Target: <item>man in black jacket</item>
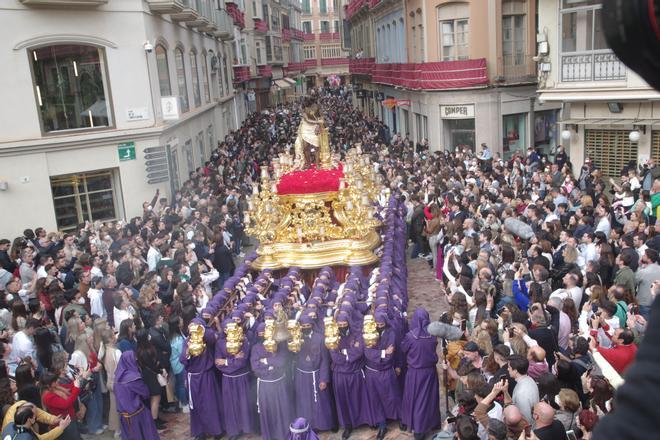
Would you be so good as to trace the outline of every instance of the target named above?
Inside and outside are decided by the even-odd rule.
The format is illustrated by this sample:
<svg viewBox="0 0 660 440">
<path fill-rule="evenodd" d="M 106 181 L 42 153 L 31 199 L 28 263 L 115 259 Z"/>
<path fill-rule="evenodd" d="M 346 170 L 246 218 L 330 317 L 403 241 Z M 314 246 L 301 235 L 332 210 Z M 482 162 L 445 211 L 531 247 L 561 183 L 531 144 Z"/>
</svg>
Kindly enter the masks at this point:
<svg viewBox="0 0 660 440">
<path fill-rule="evenodd" d="M 13 273 L 17 267 L 16 263 L 11 260 L 8 254 L 8 252 L 10 245 L 10 241 L 7 239 L 0 239 L 0 266 L 8 272 Z"/>
<path fill-rule="evenodd" d="M 230 247 L 224 241 L 221 233 L 220 238 L 214 249 L 213 260 L 213 266 L 219 271 L 218 285 L 218 289 L 221 289 L 228 278 L 233 275 L 235 269 L 235 265 Z"/>
</svg>

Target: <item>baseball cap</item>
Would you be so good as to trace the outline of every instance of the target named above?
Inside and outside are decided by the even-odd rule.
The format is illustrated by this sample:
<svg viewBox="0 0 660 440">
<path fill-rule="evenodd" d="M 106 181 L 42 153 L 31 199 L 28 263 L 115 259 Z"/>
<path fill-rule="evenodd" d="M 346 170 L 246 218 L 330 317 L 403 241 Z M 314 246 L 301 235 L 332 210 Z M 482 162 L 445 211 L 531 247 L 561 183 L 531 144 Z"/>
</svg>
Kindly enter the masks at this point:
<svg viewBox="0 0 660 440">
<path fill-rule="evenodd" d="M 497 440 L 506 440 L 507 436 L 507 429 L 505 424 L 501 421 L 497 419 L 493 418 L 488 418 L 488 434 L 492 436 Z"/>
</svg>

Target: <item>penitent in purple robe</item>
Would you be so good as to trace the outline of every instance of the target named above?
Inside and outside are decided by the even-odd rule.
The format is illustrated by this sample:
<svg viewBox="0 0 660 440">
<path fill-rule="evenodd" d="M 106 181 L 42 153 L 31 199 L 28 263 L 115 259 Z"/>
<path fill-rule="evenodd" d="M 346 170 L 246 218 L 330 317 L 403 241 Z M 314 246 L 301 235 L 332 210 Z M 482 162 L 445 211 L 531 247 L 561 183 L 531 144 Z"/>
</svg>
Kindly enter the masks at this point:
<svg viewBox="0 0 660 440">
<path fill-rule="evenodd" d="M 320 431 L 336 429 L 334 398 L 330 384 L 330 355 L 324 344 L 324 338 L 322 333 L 315 331 L 308 337 L 304 337 L 304 341 L 300 351 L 295 355 L 294 381 L 296 396 L 296 416 L 305 418 L 311 428 Z M 326 387 L 323 391 L 318 386 L 322 383 L 326 383 Z"/>
<path fill-rule="evenodd" d="M 274 353 L 270 353 L 265 350 L 262 342 L 258 342 L 252 348 L 250 359 L 251 367 L 257 378 L 257 407 L 261 424 L 262 439 L 267 440 L 285 440 L 289 433 L 289 425 L 293 420 L 293 403 L 291 398 L 292 394 L 289 390 L 289 381 L 286 377 L 287 363 L 287 355 L 281 347 Z"/>
<path fill-rule="evenodd" d="M 226 339 L 222 338 L 216 342 L 215 359 L 227 359 L 227 365 L 217 367 L 222 373 L 222 398 L 226 433 L 229 437 L 243 434 L 258 433 L 258 423 L 256 415 L 256 400 L 252 383 L 249 358 L 250 354 L 250 343 L 244 338 L 243 346 L 237 355 L 228 354 L 226 347 Z"/>
<path fill-rule="evenodd" d="M 426 329 L 429 323 L 429 316 L 426 310 L 419 308 L 414 312 L 411 325 L 411 329 L 404 338 L 401 344 L 401 350 L 406 355 L 407 369 L 401 409 L 401 422 L 414 432 L 421 434 L 429 432 L 437 426 L 440 420 L 439 397 L 439 383 L 436 365 L 438 358 L 436 353 L 437 339 L 429 334 Z"/>
<path fill-rule="evenodd" d="M 365 347 L 365 354 L 366 362 L 365 367 L 366 387 L 370 410 L 372 416 L 371 425 L 376 425 L 387 420 L 398 420 L 400 416 L 401 393 L 397 376 L 395 372 L 395 352 L 386 354 L 388 347 L 396 347 L 396 337 L 394 331 L 390 328 L 385 328 L 381 334 L 377 345 L 373 348 Z"/>
<path fill-rule="evenodd" d="M 191 432 L 192 437 L 204 435 L 218 436 L 222 434 L 223 430 L 221 400 L 221 390 L 219 372 L 215 369 L 214 360 L 216 336 L 214 329 L 206 328 L 204 336 L 204 341 L 206 345 L 205 351 L 197 356 L 188 356 L 188 339 L 185 343 L 180 359 L 185 368 L 189 397 Z"/>
<path fill-rule="evenodd" d="M 119 414 L 122 440 L 160 440 L 149 406 L 143 402 L 149 402 L 149 391 L 139 371 L 134 351 L 125 351 L 121 356 L 116 371 L 114 388 L 117 410 Z"/>
<path fill-rule="evenodd" d="M 360 425 L 369 423 L 372 419 L 367 402 L 363 368 L 364 364 L 364 344 L 361 333 L 355 333 L 351 332 L 347 335 L 341 337 L 338 349 L 330 351 L 332 363 L 333 385 L 339 423 L 344 428 L 349 427 L 354 428 Z"/>
</svg>

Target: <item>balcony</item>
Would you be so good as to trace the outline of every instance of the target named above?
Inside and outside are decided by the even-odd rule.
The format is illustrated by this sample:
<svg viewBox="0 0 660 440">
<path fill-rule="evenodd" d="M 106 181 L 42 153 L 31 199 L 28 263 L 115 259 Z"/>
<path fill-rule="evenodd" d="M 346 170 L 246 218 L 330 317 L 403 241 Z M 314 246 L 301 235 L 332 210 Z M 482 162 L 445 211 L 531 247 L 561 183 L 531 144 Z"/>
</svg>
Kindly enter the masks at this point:
<svg viewBox="0 0 660 440">
<path fill-rule="evenodd" d="M 244 29 L 245 25 L 245 17 L 243 12 L 239 8 L 237 4 L 232 2 L 226 2 L 226 8 L 228 13 L 232 18 L 235 25 L 241 29 Z"/>
<path fill-rule="evenodd" d="M 305 37 L 305 33 L 301 30 L 297 29 L 291 29 L 292 31 L 292 38 L 297 40 L 304 41 Z"/>
<path fill-rule="evenodd" d="M 250 79 L 250 70 L 248 66 L 235 66 L 233 67 L 234 73 L 234 83 L 239 83 L 247 81 Z"/>
<path fill-rule="evenodd" d="M 372 82 L 416 90 L 438 90 L 485 86 L 488 85 L 488 77 L 486 59 L 450 61 L 423 63 L 409 63 L 379 64 L 372 58 L 366 59 L 349 59 L 349 73 L 354 74 L 372 76 Z"/>
<path fill-rule="evenodd" d="M 292 37 L 292 33 L 290 29 L 282 29 L 282 41 L 285 42 L 290 42 Z"/>
<path fill-rule="evenodd" d="M 338 32 L 334 33 L 328 32 L 324 32 L 326 33 L 320 33 L 319 36 L 320 41 L 325 42 L 338 40 L 341 38 L 340 37 Z"/>
<path fill-rule="evenodd" d="M 264 65 L 262 66 L 258 66 L 257 68 L 258 72 L 258 76 L 263 77 L 272 77 L 272 66 L 268 65 Z"/>
<path fill-rule="evenodd" d="M 211 7 L 208 0 L 197 0 L 197 8 L 198 15 L 197 19 L 187 22 L 187 25 L 192 28 L 197 28 L 201 31 L 208 31 L 210 32 L 216 28 L 213 22 L 213 18 L 211 14 Z"/>
<path fill-rule="evenodd" d="M 497 81 L 511 84 L 532 83 L 536 83 L 537 79 L 537 70 L 536 63 L 533 59 L 532 55 L 508 55 L 498 58 L 498 69 L 502 76 L 496 79 Z"/>
<path fill-rule="evenodd" d="M 214 36 L 219 38 L 222 40 L 231 40 L 234 38 L 233 29 L 233 22 L 231 18 L 225 10 L 215 10 L 215 21 L 217 26 L 216 30 L 212 32 Z"/>
<path fill-rule="evenodd" d="M 96 7 L 108 3 L 108 0 L 20 0 L 21 3 L 27 6 L 44 7 L 62 7 L 66 8 L 73 7 Z M 175 1 L 171 1 L 171 3 L 176 3 Z"/>
<path fill-rule="evenodd" d="M 289 62 L 287 66 L 284 68 L 286 72 L 299 72 L 304 70 L 305 66 L 303 62 Z"/>
<path fill-rule="evenodd" d="M 147 0 L 149 7 L 151 12 L 157 14 L 175 14 L 180 12 L 184 9 L 181 0 Z"/>
<path fill-rule="evenodd" d="M 265 34 L 268 32 L 268 23 L 263 20 L 259 18 L 255 18 L 253 19 L 254 23 L 254 28 L 256 32 L 259 32 Z"/>
<path fill-rule="evenodd" d="M 625 81 L 627 72 L 626 66 L 617 58 L 615 54 L 608 50 L 602 51 L 594 51 L 579 53 L 561 54 L 561 82 L 567 82 L 611 81 Z"/>
<path fill-rule="evenodd" d="M 181 11 L 177 13 L 170 14 L 171 19 L 178 22 L 188 23 L 195 22 L 199 17 L 197 10 L 197 2 L 193 0 L 180 0 L 183 7 Z"/>
<path fill-rule="evenodd" d="M 364 8 L 368 8 L 370 4 L 370 0 L 351 0 L 345 7 L 345 14 L 346 18 L 350 20 L 350 19 Z M 378 2 L 374 3 L 377 4 Z"/>
<path fill-rule="evenodd" d="M 308 59 L 303 62 L 303 65 L 305 69 L 318 67 L 317 66 L 318 63 L 316 59 Z"/>
<path fill-rule="evenodd" d="M 316 37 L 314 33 L 305 33 L 303 34 L 304 38 L 304 41 L 315 41 Z"/>
<path fill-rule="evenodd" d="M 349 59 L 347 58 L 343 58 L 340 57 L 336 58 L 327 58 L 321 59 L 321 66 L 329 66 L 348 65 L 349 63 Z"/>
</svg>

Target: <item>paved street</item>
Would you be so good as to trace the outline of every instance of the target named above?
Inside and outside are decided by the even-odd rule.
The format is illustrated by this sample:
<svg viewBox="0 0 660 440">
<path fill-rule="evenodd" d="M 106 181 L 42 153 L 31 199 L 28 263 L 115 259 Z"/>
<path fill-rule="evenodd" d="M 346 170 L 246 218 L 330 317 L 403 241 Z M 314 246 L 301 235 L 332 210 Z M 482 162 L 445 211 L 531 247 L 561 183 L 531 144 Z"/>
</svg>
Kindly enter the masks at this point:
<svg viewBox="0 0 660 440">
<path fill-rule="evenodd" d="M 426 308 L 429 312 L 432 319 L 437 319 L 443 311 L 447 309 L 447 303 L 444 297 L 440 298 L 438 292 L 438 284 L 434 279 L 432 272 L 428 268 L 427 261 L 420 259 L 409 261 L 409 314 L 418 306 Z M 177 440 L 189 438 L 189 416 L 182 414 L 162 415 L 168 422 L 168 428 L 160 433 L 163 440 Z M 366 428 L 360 428 L 350 438 L 354 440 L 360 440 L 375 439 L 377 431 Z M 391 424 L 386 439 L 402 439 L 413 438 L 412 434 L 400 432 L 397 424 Z M 320 438 L 324 440 L 339 440 L 341 436 L 341 430 L 337 433 L 320 433 Z M 255 436 L 247 437 L 243 439 L 255 439 L 260 438 Z M 105 435 L 97 438 L 112 438 Z"/>
</svg>

